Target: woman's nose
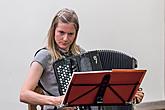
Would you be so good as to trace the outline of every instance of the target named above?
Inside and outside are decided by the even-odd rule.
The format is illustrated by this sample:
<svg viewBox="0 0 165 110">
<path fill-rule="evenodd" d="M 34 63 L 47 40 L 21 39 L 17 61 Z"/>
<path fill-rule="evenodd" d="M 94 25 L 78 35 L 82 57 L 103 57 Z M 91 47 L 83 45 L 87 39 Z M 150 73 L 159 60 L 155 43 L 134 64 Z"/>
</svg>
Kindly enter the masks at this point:
<svg viewBox="0 0 165 110">
<path fill-rule="evenodd" d="M 68 34 L 67 33 L 63 36 L 63 40 L 66 41 L 68 40 Z"/>
</svg>

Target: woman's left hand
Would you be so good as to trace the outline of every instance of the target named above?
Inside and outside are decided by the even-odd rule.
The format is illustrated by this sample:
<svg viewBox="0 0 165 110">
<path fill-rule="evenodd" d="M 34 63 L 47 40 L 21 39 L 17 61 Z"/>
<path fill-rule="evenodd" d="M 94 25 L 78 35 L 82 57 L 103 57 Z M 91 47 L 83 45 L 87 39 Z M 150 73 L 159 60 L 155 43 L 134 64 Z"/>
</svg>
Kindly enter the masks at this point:
<svg viewBox="0 0 165 110">
<path fill-rule="evenodd" d="M 137 104 L 141 102 L 144 96 L 144 91 L 143 93 L 142 88 L 139 88 L 136 94 L 135 93 L 135 97 L 133 99 L 133 103 Z"/>
</svg>

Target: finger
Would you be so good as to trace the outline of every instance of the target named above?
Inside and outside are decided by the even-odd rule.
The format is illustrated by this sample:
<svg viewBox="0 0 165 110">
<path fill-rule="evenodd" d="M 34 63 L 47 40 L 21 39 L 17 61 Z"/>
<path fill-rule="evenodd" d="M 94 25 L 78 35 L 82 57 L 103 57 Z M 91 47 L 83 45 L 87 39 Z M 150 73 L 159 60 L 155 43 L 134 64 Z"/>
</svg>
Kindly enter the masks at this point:
<svg viewBox="0 0 165 110">
<path fill-rule="evenodd" d="M 138 98 L 142 100 L 144 96 L 145 95 L 135 95 L 135 98 Z"/>
<path fill-rule="evenodd" d="M 143 99 L 137 98 L 136 99 L 136 104 L 140 103 L 142 100 Z"/>
<path fill-rule="evenodd" d="M 136 102 L 139 103 L 141 102 L 144 96 L 145 95 L 137 95 L 136 98 Z"/>
<path fill-rule="evenodd" d="M 132 102 L 134 103 L 132 104 L 136 104 L 136 98 L 133 98 Z"/>
<path fill-rule="evenodd" d="M 135 103 L 137 104 L 141 102 L 144 96 L 145 95 L 141 95 L 137 94 L 139 95 L 135 95 Z"/>
<path fill-rule="evenodd" d="M 141 90 L 139 93 L 138 91 L 135 95 L 135 97 L 144 97 L 144 94 Z"/>
</svg>

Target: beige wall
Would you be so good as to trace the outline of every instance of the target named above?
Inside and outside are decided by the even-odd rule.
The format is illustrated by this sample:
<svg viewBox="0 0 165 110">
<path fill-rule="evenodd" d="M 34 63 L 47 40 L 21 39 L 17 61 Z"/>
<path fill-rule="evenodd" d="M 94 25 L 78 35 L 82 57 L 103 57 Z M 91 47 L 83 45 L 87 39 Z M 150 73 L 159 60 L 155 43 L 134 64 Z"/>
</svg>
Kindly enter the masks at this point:
<svg viewBox="0 0 165 110">
<path fill-rule="evenodd" d="M 1 15 L 0 26 L 0 49 L 1 53 L 0 62 L 1 60 L 0 68 L 1 66 L 0 73 L 1 73 L 0 82 L 1 92 L 0 97 L 1 109 L 11 109 L 18 110 L 25 109 L 26 104 L 19 103 L 19 91 L 22 84 L 26 77 L 30 62 L 32 59 L 35 51 L 42 46 L 52 19 L 56 12 L 63 7 L 68 7 L 76 10 L 80 18 L 80 31 L 79 35 L 78 42 L 81 46 L 88 50 L 95 49 L 113 49 L 125 52 L 133 56 L 138 59 L 138 64 L 140 69 L 146 69 L 148 70 L 144 80 L 141 86 L 142 86 L 145 92 L 144 102 L 164 99 L 165 84 L 164 83 L 164 66 L 165 68 L 164 53 L 165 48 L 164 45 L 164 0 L 87 0 L 25 0 L 0 0 L 0 11 Z"/>
</svg>

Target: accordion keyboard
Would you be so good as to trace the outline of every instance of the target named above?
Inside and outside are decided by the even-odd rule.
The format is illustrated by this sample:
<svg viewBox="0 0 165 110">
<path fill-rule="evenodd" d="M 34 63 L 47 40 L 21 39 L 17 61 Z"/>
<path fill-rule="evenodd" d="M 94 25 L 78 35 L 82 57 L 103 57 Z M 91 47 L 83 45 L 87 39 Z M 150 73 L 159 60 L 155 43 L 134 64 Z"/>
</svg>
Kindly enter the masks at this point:
<svg viewBox="0 0 165 110">
<path fill-rule="evenodd" d="M 56 65 L 56 75 L 60 90 L 60 94 L 63 95 L 65 94 L 66 90 L 72 75 L 72 72 L 70 68 L 70 64 L 66 63 L 60 65 Z"/>
</svg>

